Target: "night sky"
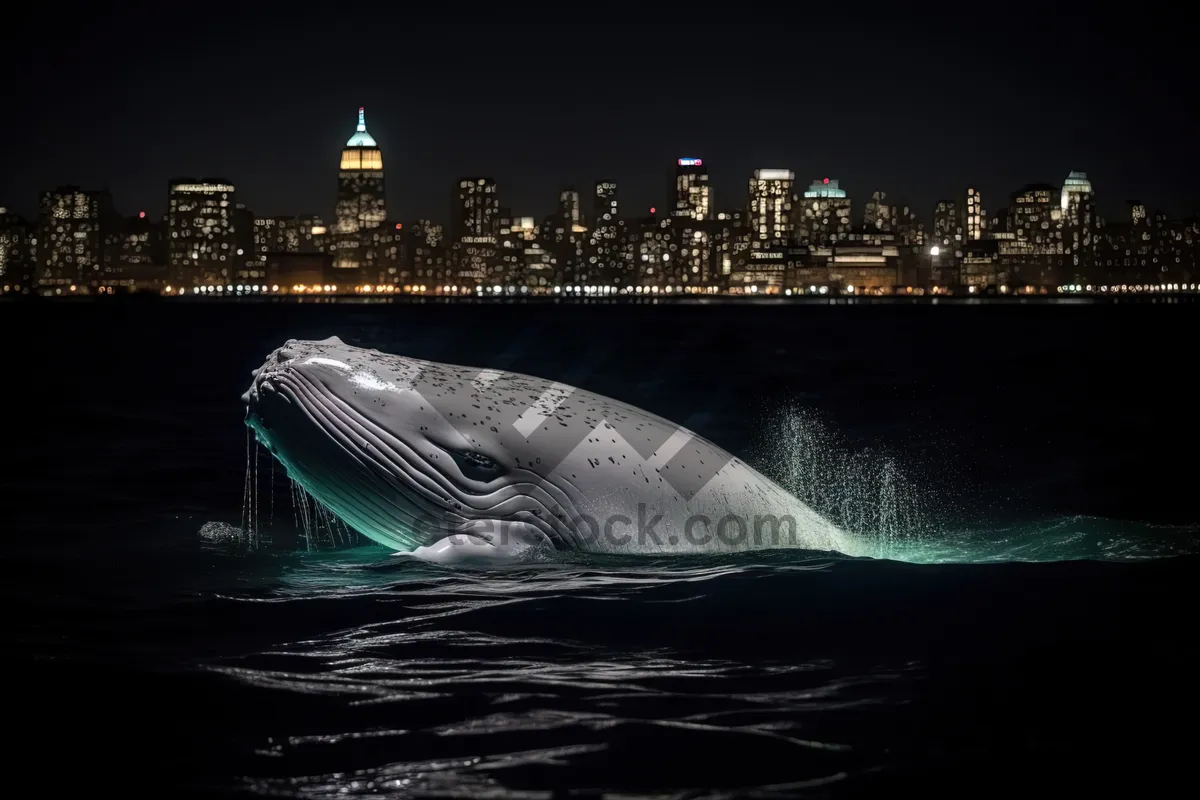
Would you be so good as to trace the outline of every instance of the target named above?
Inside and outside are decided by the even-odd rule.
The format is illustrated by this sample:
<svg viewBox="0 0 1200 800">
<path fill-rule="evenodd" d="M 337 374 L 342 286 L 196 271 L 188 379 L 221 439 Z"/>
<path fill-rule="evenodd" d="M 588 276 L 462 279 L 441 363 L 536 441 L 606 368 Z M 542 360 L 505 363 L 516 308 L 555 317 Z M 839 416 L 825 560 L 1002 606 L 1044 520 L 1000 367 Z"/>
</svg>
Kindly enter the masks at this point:
<svg viewBox="0 0 1200 800">
<path fill-rule="evenodd" d="M 1061 183 L 1072 168 L 1089 173 L 1102 213 L 1116 218 L 1133 197 L 1178 216 L 1200 212 L 1196 122 L 1198 72 L 1191 27 L 1161 9 L 1121 7 L 1119 19 L 1089 21 L 1090 11 L 1055 12 L 1052 4 L 977 3 L 960 3 L 922 19 L 880 14 L 860 3 L 844 18 L 801 15 L 796 4 L 752 11 L 736 5 L 698 7 L 693 25 L 623 8 L 609 21 L 581 6 L 504 5 L 505 22 L 488 24 L 463 5 L 456 21 L 398 3 L 384 11 L 367 4 L 212 4 L 213 19 L 197 20 L 200 4 L 123 4 L 111 12 L 71 16 L 44 2 L 4 27 L 5 78 L 0 204 L 32 217 L 39 191 L 62 183 L 111 189 L 121 213 L 163 214 L 169 177 L 227 177 L 238 187 L 238 199 L 259 214 L 332 214 L 340 149 L 354 130 L 357 108 L 366 106 L 368 129 L 383 149 L 391 219 L 448 218 L 452 187 L 459 176 L 488 175 L 500 182 L 501 202 L 519 215 L 542 217 L 553 209 L 559 189 L 573 183 L 587 199 L 596 178 L 617 179 L 626 218 L 665 202 L 666 176 L 679 156 L 702 157 L 710 168 L 718 208 L 742 207 L 751 171 L 758 167 L 792 168 L 800 185 L 825 176 L 840 179 L 854 202 L 855 220 L 873 189 L 912 204 L 928 225 L 937 199 L 963 200 L 967 185 L 980 187 L 989 213 L 1025 182 Z M 523 8 L 531 19 L 562 19 L 555 25 L 514 23 Z"/>
</svg>

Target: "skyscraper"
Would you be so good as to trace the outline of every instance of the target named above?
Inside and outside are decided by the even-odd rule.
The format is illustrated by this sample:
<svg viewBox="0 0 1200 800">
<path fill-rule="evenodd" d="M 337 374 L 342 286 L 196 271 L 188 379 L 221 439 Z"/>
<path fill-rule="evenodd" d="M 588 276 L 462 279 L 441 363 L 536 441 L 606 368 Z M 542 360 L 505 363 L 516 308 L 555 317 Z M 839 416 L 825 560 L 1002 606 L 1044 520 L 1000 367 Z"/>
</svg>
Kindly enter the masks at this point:
<svg viewBox="0 0 1200 800">
<path fill-rule="evenodd" d="M 962 219 L 957 204 L 952 201 L 939 201 L 935 207 L 933 218 L 933 226 L 934 243 L 944 250 L 948 248 L 953 251 L 960 250 L 965 239 Z"/>
<path fill-rule="evenodd" d="M 791 191 L 795 173 L 784 169 L 758 169 L 749 183 L 749 220 L 752 233 L 752 241 L 767 245 L 786 243 L 791 236 L 793 228 L 791 213 Z"/>
<path fill-rule="evenodd" d="M 813 245 L 827 245 L 842 239 L 851 229 L 851 201 L 836 179 L 824 178 L 813 182 L 803 194 L 803 199 L 795 210 L 797 234 L 799 239 Z"/>
<path fill-rule="evenodd" d="M 1072 171 L 1068 176 L 1062 188 L 1060 202 L 1064 217 L 1065 231 L 1064 253 L 1068 273 L 1066 277 L 1073 279 L 1087 269 L 1095 265 L 1094 233 L 1096 228 L 1094 203 L 1092 186 L 1085 173 Z"/>
<path fill-rule="evenodd" d="M 619 280 L 621 257 L 620 240 L 621 236 L 620 231 L 617 185 L 614 181 L 600 181 L 595 184 L 593 203 L 593 217 L 590 232 L 589 246 L 590 250 L 589 263 L 593 263 L 607 282 L 611 280 Z"/>
<path fill-rule="evenodd" d="M 170 181 L 168 209 L 168 259 L 175 281 L 185 286 L 227 281 L 236 274 L 235 262 L 237 248 L 235 186 L 224 178 L 179 178 Z"/>
<path fill-rule="evenodd" d="M 1060 201 L 1062 210 L 1066 212 L 1072 204 L 1072 198 L 1085 194 L 1091 196 L 1094 190 L 1085 172 L 1071 171 L 1062 187 Z"/>
<path fill-rule="evenodd" d="M 712 218 L 712 190 L 707 169 L 700 158 L 687 157 L 677 159 L 674 181 L 675 206 L 670 216 L 685 217 L 697 220 L 707 220 Z"/>
<path fill-rule="evenodd" d="M 500 210 L 496 182 L 488 177 L 459 179 L 457 191 L 457 201 L 453 210 L 453 241 L 451 245 L 453 267 L 458 284 L 466 285 L 495 285 L 505 277 L 499 274 L 501 267 L 498 257 L 498 241 Z"/>
<path fill-rule="evenodd" d="M 135 277 L 144 278 L 149 275 L 166 278 L 164 251 L 164 225 L 147 217 L 144 211 L 139 214 L 125 219 L 120 227 L 111 236 L 111 246 L 115 254 L 110 257 L 111 267 L 116 274 L 123 278 Z"/>
<path fill-rule="evenodd" d="M 573 187 L 569 187 L 560 192 L 558 208 L 559 217 L 562 222 L 570 227 L 575 228 L 583 225 L 582 210 L 579 194 Z"/>
<path fill-rule="evenodd" d="M 473 241 L 483 237 L 490 237 L 493 242 L 499 217 L 499 205 L 496 182 L 488 177 L 463 178 L 458 182 L 457 200 L 454 210 L 453 223 L 453 236 L 456 241 L 463 241 L 465 237 L 472 237 Z"/>
<path fill-rule="evenodd" d="M 1057 255 L 1062 253 L 1062 229 L 1063 211 L 1060 203 L 1054 202 L 1054 194 L 1061 194 L 1052 186 L 1042 184 L 1026 185 L 1013 195 L 1011 216 L 1013 229 L 1017 240 L 1027 242 L 1033 255 Z"/>
<path fill-rule="evenodd" d="M 342 152 L 339 171 L 333 242 L 334 268 L 339 269 L 361 269 L 369 266 L 367 262 L 373 259 L 373 252 L 370 246 L 371 232 L 383 224 L 386 218 L 385 187 L 382 154 L 376 142 L 366 129 L 364 108 L 359 108 L 356 132 L 347 142 Z"/>
<path fill-rule="evenodd" d="M 593 269 L 595 262 L 589 263 L 585 252 L 588 239 L 588 231 L 583 219 L 579 194 L 572 186 L 560 191 L 558 206 L 547 235 L 547 243 L 563 282 L 569 285 L 578 283 L 591 284 L 597 276 L 598 269 Z"/>
<path fill-rule="evenodd" d="M 979 191 L 972 187 L 967 189 L 966 214 L 966 238 L 973 241 L 981 239 L 983 233 L 985 216 Z"/>
<path fill-rule="evenodd" d="M 894 228 L 895 207 L 887 203 L 887 192 L 875 191 L 864 205 L 863 227 L 871 232 L 891 232 Z"/>
<path fill-rule="evenodd" d="M 40 205 L 39 232 L 36 251 L 39 264 L 39 284 L 45 288 L 67 289 L 74 284 L 79 292 L 99 280 L 103 262 L 104 228 L 109 227 L 114 220 L 111 196 L 105 191 L 87 191 L 74 186 L 64 186 L 43 193 Z"/>
</svg>

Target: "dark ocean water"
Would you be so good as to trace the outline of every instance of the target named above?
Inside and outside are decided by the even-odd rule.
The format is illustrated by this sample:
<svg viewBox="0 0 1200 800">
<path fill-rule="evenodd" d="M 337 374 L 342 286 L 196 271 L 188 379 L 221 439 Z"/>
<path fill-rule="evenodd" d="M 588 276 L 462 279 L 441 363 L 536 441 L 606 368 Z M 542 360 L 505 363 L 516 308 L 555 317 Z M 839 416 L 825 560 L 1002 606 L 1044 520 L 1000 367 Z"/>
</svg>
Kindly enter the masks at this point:
<svg viewBox="0 0 1200 800">
<path fill-rule="evenodd" d="M 954 797 L 1060 792 L 1160 796 L 1190 778 L 1196 723 L 1200 409 L 1195 388 L 1196 309 L 1186 306 L 300 306 L 111 304 L 0 306 L 7 347 L 3 581 L 8 781 L 18 796 L 346 796 L 557 797 L 572 793 L 628 796 L 883 796 L 899 790 Z M 691 427 L 753 463 L 829 515 L 879 541 L 877 560 L 787 550 L 717 558 L 620 559 L 576 556 L 534 567 L 464 573 L 398 560 L 355 538 L 306 547 L 283 472 L 247 446 L 240 396 L 264 356 L 287 339 L 332 336 L 397 353 L 541 375 L 616 397 Z M 230 536 L 245 515 L 248 451 L 257 500 L 258 547 Z"/>
</svg>

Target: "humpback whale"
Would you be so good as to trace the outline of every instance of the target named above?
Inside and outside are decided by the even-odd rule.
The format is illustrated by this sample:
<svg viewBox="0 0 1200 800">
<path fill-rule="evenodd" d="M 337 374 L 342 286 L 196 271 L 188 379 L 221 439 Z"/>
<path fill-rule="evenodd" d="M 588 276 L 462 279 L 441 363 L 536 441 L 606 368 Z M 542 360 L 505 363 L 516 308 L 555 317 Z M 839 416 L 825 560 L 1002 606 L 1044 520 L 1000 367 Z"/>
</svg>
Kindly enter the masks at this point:
<svg viewBox="0 0 1200 800">
<path fill-rule="evenodd" d="M 791 547 L 864 555 L 864 542 L 831 523 L 757 470 L 701 436 L 647 411 L 579 388 L 528 375 L 420 360 L 347 345 L 333 337 L 319 341 L 290 340 L 267 356 L 244 396 L 247 426 L 306 491 L 355 530 L 393 551 L 440 563 L 485 565 L 527 560 L 552 551 L 645 554 L 734 552 L 760 548 Z"/>
</svg>

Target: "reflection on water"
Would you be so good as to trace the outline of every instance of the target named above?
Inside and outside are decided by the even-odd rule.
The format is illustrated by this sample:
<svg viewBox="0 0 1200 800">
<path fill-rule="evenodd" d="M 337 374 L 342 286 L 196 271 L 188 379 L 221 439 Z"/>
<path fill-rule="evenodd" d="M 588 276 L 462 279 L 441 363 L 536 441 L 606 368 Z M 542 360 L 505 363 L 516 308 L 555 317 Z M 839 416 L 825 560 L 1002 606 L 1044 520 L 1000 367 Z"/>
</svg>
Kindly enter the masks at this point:
<svg viewBox="0 0 1200 800">
<path fill-rule="evenodd" d="M 767 628 L 780 628 L 770 618 L 791 609 L 736 608 L 729 590 L 763 581 L 788 581 L 828 567 L 828 560 L 798 559 L 755 564 L 696 559 L 690 564 L 586 558 L 576 563 L 465 573 L 420 564 L 365 547 L 352 553 L 304 555 L 288 567 L 271 596 L 231 601 L 336 608 L 337 619 L 360 619 L 367 608 L 371 621 L 283 643 L 213 669 L 253 687 L 304 697 L 338 698 L 343 705 L 334 720 L 265 744 L 263 751 L 285 775 L 247 777 L 248 787 L 306 797 L 369 795 L 388 790 L 481 797 L 522 785 L 567 783 L 582 788 L 611 786 L 607 765 L 614 760 L 668 785 L 704 787 L 745 779 L 769 794 L 837 780 L 855 759 L 834 725 L 816 732 L 806 720 L 833 714 L 848 720 L 885 701 L 904 664 L 847 676 L 830 659 L 747 661 L 741 638 L 730 615 L 762 615 Z M 385 725 L 384 720 L 405 721 L 402 728 Z M 736 766 L 721 759 L 736 752 Z"/>
<path fill-rule="evenodd" d="M 464 572 L 397 558 L 373 547 L 280 556 L 278 577 L 270 587 L 216 596 L 214 612 L 256 632 L 257 644 L 205 662 L 208 673 L 254 690 L 257 702 L 279 710 L 241 734 L 254 756 L 242 764 L 240 784 L 254 792 L 302 797 L 375 795 L 549 797 L 557 787 L 616 791 L 634 796 L 721 787 L 737 796 L 792 796 L 803 787 L 869 786 L 873 777 L 933 769 L 944 759 L 992 770 L 1015 760 L 1031 770 L 1048 752 L 1070 759 L 1081 737 L 1100 747 L 1063 714 L 1080 714 L 1106 680 L 1141 680 L 1147 666 L 1134 654 L 1110 650 L 1112 626 L 1158 636 L 1162 625 L 1131 619 L 1130 591 L 1140 607 L 1152 607 L 1181 572 L 1116 576 L 1106 564 L 925 565 L 782 551 L 715 557 L 641 559 L 581 556 L 532 567 Z M 1058 727 L 1027 729 L 1028 715 L 1049 713 Z M 1109 699 L 1108 713 L 1129 713 L 1125 699 Z M 1087 609 L 1061 599 L 1085 591 Z M 1078 665 L 1099 658 L 1105 666 L 1085 673 Z"/>
</svg>

